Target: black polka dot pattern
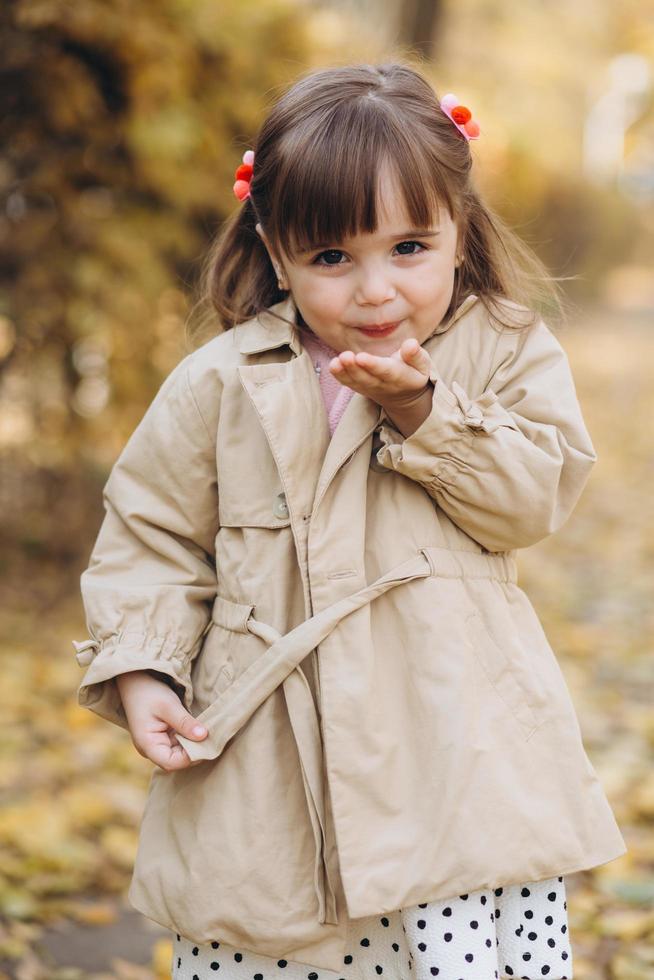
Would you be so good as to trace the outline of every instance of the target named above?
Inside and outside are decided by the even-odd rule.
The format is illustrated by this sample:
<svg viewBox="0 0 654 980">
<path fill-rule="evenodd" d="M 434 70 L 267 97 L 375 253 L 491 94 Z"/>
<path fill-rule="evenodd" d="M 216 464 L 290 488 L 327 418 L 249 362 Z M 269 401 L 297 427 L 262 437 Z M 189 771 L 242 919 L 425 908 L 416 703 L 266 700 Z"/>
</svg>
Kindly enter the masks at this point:
<svg viewBox="0 0 654 980">
<path fill-rule="evenodd" d="M 568 925 L 564 878 L 560 876 L 544 880 L 481 890 L 350 921 L 342 968 L 334 971 L 295 961 L 282 949 L 277 957 L 259 955 L 243 947 L 230 946 L 220 939 L 201 945 L 173 931 L 171 980 L 205 980 L 216 975 L 225 980 L 411 980 L 557 980 L 572 980 L 573 962 Z"/>
</svg>

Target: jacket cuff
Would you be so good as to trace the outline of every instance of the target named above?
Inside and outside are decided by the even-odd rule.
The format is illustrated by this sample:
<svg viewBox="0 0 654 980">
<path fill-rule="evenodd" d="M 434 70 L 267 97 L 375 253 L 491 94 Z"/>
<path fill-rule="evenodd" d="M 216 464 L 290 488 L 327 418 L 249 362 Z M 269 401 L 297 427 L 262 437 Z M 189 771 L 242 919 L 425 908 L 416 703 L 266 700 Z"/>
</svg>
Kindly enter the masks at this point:
<svg viewBox="0 0 654 980">
<path fill-rule="evenodd" d="M 457 382 L 453 381 L 450 390 L 433 364 L 428 378 L 434 385 L 430 414 L 409 437 L 402 437 L 382 408 L 379 436 L 382 445 L 377 454 L 377 460 L 380 464 L 436 489 L 442 484 L 453 485 L 457 473 L 465 463 L 478 433 L 493 433 L 500 425 L 518 429 L 516 422 L 499 401 L 498 396 L 490 389 L 472 400 Z"/>
<path fill-rule="evenodd" d="M 191 677 L 192 651 L 184 650 L 167 636 L 156 636 L 135 631 L 123 631 L 104 640 L 90 639 L 72 642 L 76 650 L 75 656 L 80 666 L 88 668 L 78 689 L 78 704 L 91 710 L 103 718 L 129 731 L 127 719 L 115 678 L 120 674 L 136 670 L 148 670 L 163 675 L 160 679 L 172 686 L 189 712 L 193 699 Z"/>
</svg>

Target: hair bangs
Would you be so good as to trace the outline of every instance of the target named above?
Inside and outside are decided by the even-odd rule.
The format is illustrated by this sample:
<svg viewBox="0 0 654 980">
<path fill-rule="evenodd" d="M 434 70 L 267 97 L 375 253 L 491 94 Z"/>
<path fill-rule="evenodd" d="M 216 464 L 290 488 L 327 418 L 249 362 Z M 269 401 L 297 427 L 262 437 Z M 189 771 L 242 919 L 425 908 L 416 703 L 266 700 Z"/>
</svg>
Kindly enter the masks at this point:
<svg viewBox="0 0 654 980">
<path fill-rule="evenodd" d="M 402 197 L 409 225 L 416 228 L 428 228 L 443 201 L 452 214 L 452 205 L 447 185 L 438 162 L 431 158 L 424 142 L 411 137 L 410 127 L 402 127 L 397 115 L 385 111 L 385 104 L 376 99 L 367 98 L 338 106 L 329 119 L 303 139 L 301 152 L 294 146 L 286 147 L 285 165 L 280 170 L 276 195 L 271 207 L 268 231 L 281 248 L 289 257 L 341 242 L 347 238 L 377 231 L 380 202 L 379 185 L 382 168 L 388 166 L 395 186 Z"/>
</svg>

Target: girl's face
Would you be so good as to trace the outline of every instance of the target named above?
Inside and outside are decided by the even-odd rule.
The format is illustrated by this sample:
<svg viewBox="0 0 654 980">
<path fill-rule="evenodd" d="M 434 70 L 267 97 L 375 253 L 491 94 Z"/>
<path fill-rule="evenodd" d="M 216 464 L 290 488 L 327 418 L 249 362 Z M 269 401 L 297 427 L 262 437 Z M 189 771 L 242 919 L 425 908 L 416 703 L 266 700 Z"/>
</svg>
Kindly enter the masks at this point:
<svg viewBox="0 0 654 980">
<path fill-rule="evenodd" d="M 382 356 L 390 356 L 406 338 L 416 338 L 421 345 L 442 321 L 451 301 L 458 253 L 457 228 L 443 205 L 428 229 L 413 229 L 387 171 L 381 172 L 379 196 L 381 210 L 377 232 L 358 235 L 340 242 L 324 243 L 322 248 L 280 260 L 273 253 L 260 225 L 256 227 L 277 270 L 282 271 L 302 318 L 316 335 L 337 351 L 366 351 Z"/>
</svg>

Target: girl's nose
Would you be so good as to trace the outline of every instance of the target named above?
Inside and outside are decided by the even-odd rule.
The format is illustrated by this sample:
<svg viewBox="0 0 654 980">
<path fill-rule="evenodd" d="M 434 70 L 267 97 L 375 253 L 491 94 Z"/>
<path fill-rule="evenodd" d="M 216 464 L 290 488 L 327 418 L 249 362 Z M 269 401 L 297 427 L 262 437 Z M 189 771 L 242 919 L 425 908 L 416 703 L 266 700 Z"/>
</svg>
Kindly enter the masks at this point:
<svg viewBox="0 0 654 980">
<path fill-rule="evenodd" d="M 393 299 L 396 294 L 395 286 L 385 270 L 379 264 L 361 270 L 357 283 L 355 299 L 361 305 L 379 305 Z"/>
</svg>

